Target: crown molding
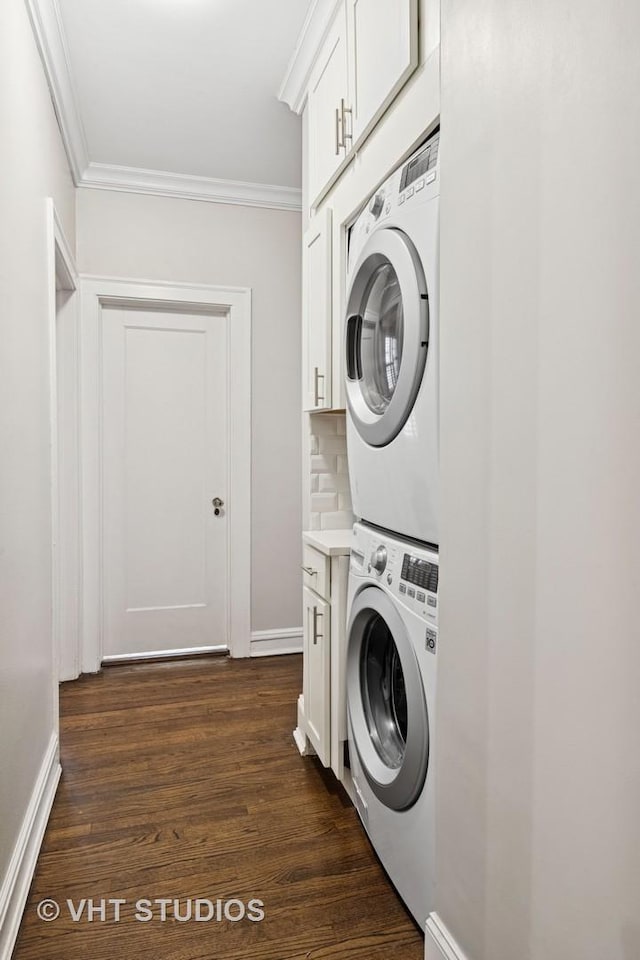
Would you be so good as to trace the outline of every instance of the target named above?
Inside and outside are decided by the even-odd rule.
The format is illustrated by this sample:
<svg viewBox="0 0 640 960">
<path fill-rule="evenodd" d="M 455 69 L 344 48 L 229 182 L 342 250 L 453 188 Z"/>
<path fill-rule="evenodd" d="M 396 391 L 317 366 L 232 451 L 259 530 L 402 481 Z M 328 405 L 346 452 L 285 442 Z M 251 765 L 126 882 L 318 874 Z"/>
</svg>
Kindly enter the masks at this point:
<svg viewBox="0 0 640 960">
<path fill-rule="evenodd" d="M 226 180 L 94 162 L 89 161 L 88 150 L 72 76 L 64 31 L 56 0 L 25 0 L 38 50 L 42 61 L 73 180 L 76 186 L 98 189 L 104 189 L 267 208 L 298 211 L 302 208 L 301 189 L 283 186 Z"/>
<path fill-rule="evenodd" d="M 282 186 L 226 180 L 91 162 L 79 181 L 78 186 L 89 188 L 126 192 L 257 207 L 297 211 L 301 210 L 301 189 Z"/>
<path fill-rule="evenodd" d="M 337 8 L 343 0 L 313 0 L 300 32 L 294 52 L 288 66 L 278 94 L 278 99 L 287 104 L 296 114 L 301 114 L 306 103 L 308 82 L 317 54 L 330 26 Z"/>
<path fill-rule="evenodd" d="M 57 0 L 25 0 L 37 47 L 42 61 L 73 179 L 78 184 L 89 162 L 86 139 L 78 106 L 78 102 L 72 79 L 66 42 L 58 7 Z"/>
</svg>

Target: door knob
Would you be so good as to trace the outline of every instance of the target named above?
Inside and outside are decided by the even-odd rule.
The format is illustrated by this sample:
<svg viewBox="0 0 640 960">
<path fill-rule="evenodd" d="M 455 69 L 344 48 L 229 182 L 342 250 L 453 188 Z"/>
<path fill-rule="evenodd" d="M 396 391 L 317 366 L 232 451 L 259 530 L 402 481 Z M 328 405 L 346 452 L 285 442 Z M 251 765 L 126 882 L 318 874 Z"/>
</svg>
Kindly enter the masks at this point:
<svg viewBox="0 0 640 960">
<path fill-rule="evenodd" d="M 216 497 L 212 499 L 212 504 L 214 508 L 214 512 L 215 516 L 219 516 L 221 512 L 221 508 L 224 506 L 224 502 L 220 497 Z"/>
</svg>

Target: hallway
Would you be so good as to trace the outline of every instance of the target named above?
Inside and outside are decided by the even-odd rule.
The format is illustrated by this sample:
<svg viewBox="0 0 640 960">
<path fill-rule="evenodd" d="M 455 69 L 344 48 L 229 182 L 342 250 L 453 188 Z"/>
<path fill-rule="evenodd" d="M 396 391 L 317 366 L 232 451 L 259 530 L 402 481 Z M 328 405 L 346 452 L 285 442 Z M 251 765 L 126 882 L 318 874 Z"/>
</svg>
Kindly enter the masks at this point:
<svg viewBox="0 0 640 960">
<path fill-rule="evenodd" d="M 423 955 L 423 940 L 389 884 L 364 835 L 355 811 L 338 785 L 313 759 L 301 760 L 291 738 L 302 663 L 298 655 L 250 660 L 208 659 L 110 668 L 61 687 L 61 742 L 63 775 L 43 844 L 13 960 L 109 960 L 120 955 L 128 960 L 304 960 L 308 958 L 373 958 L 417 960 Z M 183 917 L 194 899 L 264 901 L 263 921 L 175 922 L 172 902 L 179 898 Z M 42 898 L 51 898 L 61 905 L 61 916 L 53 922 L 40 921 L 35 910 Z M 137 900 L 152 900 L 153 917 L 146 922 L 135 920 Z M 104 922 L 99 911 L 100 900 L 125 900 L 116 923 L 114 906 L 106 903 Z M 155 898 L 171 900 L 163 923 Z M 83 899 L 93 898 L 94 919 L 89 923 Z M 73 922 L 67 902 L 81 916 Z"/>
</svg>

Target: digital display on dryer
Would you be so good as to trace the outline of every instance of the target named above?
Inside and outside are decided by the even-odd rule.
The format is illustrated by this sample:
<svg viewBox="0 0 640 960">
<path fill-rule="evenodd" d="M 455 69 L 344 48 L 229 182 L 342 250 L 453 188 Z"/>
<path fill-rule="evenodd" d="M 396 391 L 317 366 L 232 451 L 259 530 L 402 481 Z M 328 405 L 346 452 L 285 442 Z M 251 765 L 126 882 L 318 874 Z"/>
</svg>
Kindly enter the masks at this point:
<svg viewBox="0 0 640 960">
<path fill-rule="evenodd" d="M 428 561 L 412 556 L 409 554 L 404 554 L 402 567 L 401 578 L 411 584 L 433 593 L 437 593 L 438 587 L 438 583 L 439 569 L 437 564 L 433 564 Z"/>
<path fill-rule="evenodd" d="M 415 157 L 404 167 L 401 178 L 400 191 L 404 190 L 408 186 L 428 170 L 430 149 L 428 147 Z"/>
<path fill-rule="evenodd" d="M 400 188 L 400 193 L 418 178 L 436 166 L 439 147 L 439 132 L 427 142 L 424 148 L 403 168 L 401 177 Z"/>
</svg>

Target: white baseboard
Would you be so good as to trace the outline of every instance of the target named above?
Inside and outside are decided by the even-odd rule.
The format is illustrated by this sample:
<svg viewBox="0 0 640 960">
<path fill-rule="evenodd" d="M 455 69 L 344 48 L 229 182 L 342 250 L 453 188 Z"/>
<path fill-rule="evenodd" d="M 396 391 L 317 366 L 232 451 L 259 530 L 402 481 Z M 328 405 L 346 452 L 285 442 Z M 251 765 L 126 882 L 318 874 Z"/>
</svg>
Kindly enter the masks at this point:
<svg viewBox="0 0 640 960">
<path fill-rule="evenodd" d="M 439 916 L 435 913 L 431 913 L 426 923 L 425 940 L 425 960 L 469 960 L 463 952 Z"/>
<path fill-rule="evenodd" d="M 50 739 L 23 821 L 7 870 L 0 887 L 0 960 L 10 960 L 17 936 L 29 889 L 34 873 L 42 841 L 61 773 L 57 733 L 53 732 Z"/>
<path fill-rule="evenodd" d="M 293 732 L 293 738 L 301 756 L 305 756 L 309 755 L 310 751 L 308 747 L 308 741 L 303 731 L 298 727 L 296 727 Z"/>
<path fill-rule="evenodd" d="M 288 628 L 260 631 L 253 631 L 251 635 L 250 652 L 251 657 L 269 656 L 282 654 L 301 653 L 303 648 L 303 634 L 302 627 L 298 628 Z"/>
<path fill-rule="evenodd" d="M 225 655 L 229 653 L 228 645 L 214 645 L 188 648 L 181 648 L 104 656 L 101 661 L 103 665 L 124 664 L 148 660 L 161 660 L 187 658 L 208 655 Z"/>
</svg>

